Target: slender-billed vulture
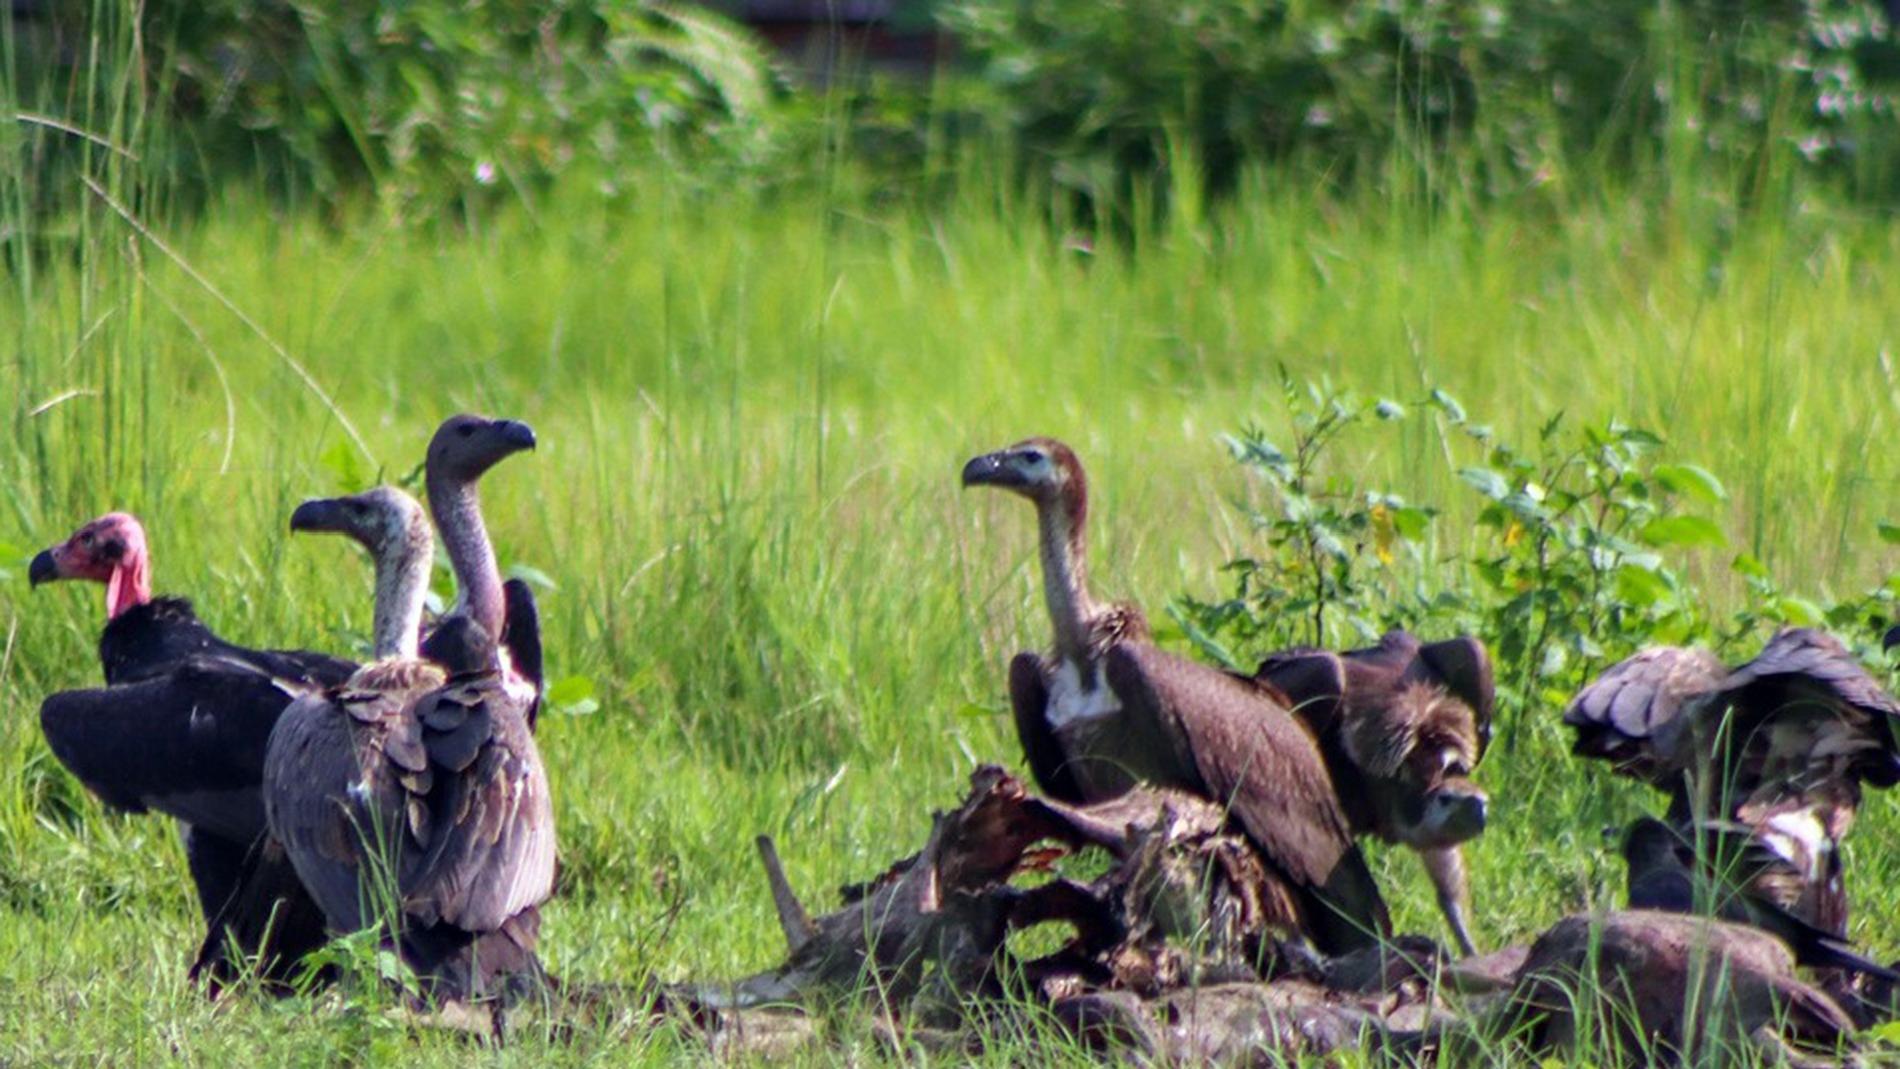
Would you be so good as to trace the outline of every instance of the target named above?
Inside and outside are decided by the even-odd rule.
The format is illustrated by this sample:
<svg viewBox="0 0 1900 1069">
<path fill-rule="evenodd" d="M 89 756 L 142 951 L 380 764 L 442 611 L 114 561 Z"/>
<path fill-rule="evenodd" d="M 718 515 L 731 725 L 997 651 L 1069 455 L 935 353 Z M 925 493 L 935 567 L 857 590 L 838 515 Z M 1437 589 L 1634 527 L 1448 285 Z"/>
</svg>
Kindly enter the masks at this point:
<svg viewBox="0 0 1900 1069">
<path fill-rule="evenodd" d="M 202 913 L 209 919 L 229 897 L 248 847 L 264 827 L 260 790 L 265 744 L 279 715 L 295 696 L 344 681 L 357 666 L 352 662 L 310 651 L 250 649 L 223 640 L 197 617 L 189 600 L 151 595 L 151 560 L 144 531 L 136 517 L 119 511 L 88 522 L 64 542 L 36 555 L 28 572 L 33 585 L 63 579 L 91 580 L 105 585 L 107 620 L 98 645 L 107 687 L 63 691 L 45 698 L 39 714 L 48 745 L 61 763 L 107 804 L 132 812 L 159 811 L 182 820 L 187 857 Z"/>
<path fill-rule="evenodd" d="M 1422 859 L 1452 933 L 1464 954 L 1476 953 L 1466 922 L 1470 898 L 1460 844 L 1484 831 L 1488 796 L 1469 776 L 1488 744 L 1495 693 L 1489 656 L 1480 640 L 1467 636 L 1426 644 L 1406 631 L 1392 631 L 1375 647 L 1338 653 L 1313 648 L 1274 653 L 1261 663 L 1255 678 L 1276 688 L 1317 737 L 1353 832 L 1408 846 Z"/>
<path fill-rule="evenodd" d="M 507 680 L 494 638 L 505 628 L 505 597 L 480 518 L 473 484 L 494 463 L 535 443 L 531 430 L 521 423 L 457 415 L 443 424 L 430 445 L 426 469 L 430 500 L 462 592 L 458 606 L 434 630 L 420 657 L 398 654 L 366 666 L 342 686 L 300 700 L 287 710 L 270 742 L 266 773 L 269 824 L 334 933 L 382 926 L 433 998 L 458 999 L 498 996 L 541 977 L 535 954 L 539 906 L 552 890 L 555 848 L 551 798 L 529 720 L 537 695 Z"/>
<path fill-rule="evenodd" d="M 1085 579 L 1084 535 L 1088 498 L 1083 467 L 1067 445 L 1040 437 L 971 459 L 962 471 L 962 484 L 1000 487 L 1030 499 L 1038 510 L 1044 592 L 1055 635 L 1049 654 L 1022 653 L 1011 662 L 1010 688 L 1017 728 L 1032 771 L 1045 792 L 1063 801 L 1090 802 L 1113 798 L 1139 783 L 1180 788 L 1223 803 L 1277 876 L 1281 926 L 1309 937 L 1323 953 L 1343 952 L 1375 942 L 1390 929 L 1385 906 L 1354 839 L 1313 736 L 1268 690 L 1252 680 L 1166 653 L 1151 644 L 1138 609 L 1095 602 Z"/>
</svg>

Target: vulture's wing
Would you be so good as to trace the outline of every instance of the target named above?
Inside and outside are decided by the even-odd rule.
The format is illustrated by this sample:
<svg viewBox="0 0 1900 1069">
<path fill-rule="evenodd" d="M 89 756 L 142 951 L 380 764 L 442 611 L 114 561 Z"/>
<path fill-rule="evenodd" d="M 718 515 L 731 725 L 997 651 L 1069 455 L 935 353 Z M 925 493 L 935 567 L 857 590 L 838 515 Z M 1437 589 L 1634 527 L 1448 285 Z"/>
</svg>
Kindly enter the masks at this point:
<svg viewBox="0 0 1900 1069">
<path fill-rule="evenodd" d="M 322 911 L 332 932 L 350 932 L 364 927 L 390 903 L 388 869 L 383 865 L 365 866 L 365 844 L 383 844 L 383 850 L 394 852 L 404 832 L 403 787 L 385 753 L 392 750 L 407 755 L 421 749 L 413 734 L 401 731 L 405 695 L 398 690 L 353 689 L 346 687 L 330 693 L 305 696 L 287 709 L 271 739 L 265 769 L 265 803 L 271 834 L 282 844 L 306 890 Z M 364 879 L 366 866 L 375 876 Z"/>
<path fill-rule="evenodd" d="M 1679 721 L 1686 706 L 1718 688 L 1726 672 L 1724 666 L 1706 650 L 1677 647 L 1655 647 L 1642 651 L 1607 669 L 1575 696 L 1563 719 L 1576 732 L 1573 753 L 1610 760 L 1620 772 L 1668 789 L 1680 771 L 1669 745 L 1680 731 Z"/>
<path fill-rule="evenodd" d="M 1807 726 L 1798 731 L 1777 733 L 1765 743 L 1772 752 L 1790 747 L 1803 748 L 1816 764 L 1837 758 L 1847 760 L 1858 777 L 1877 786 L 1891 786 L 1900 781 L 1900 746 L 1896 746 L 1893 729 L 1900 724 L 1900 705 L 1838 640 L 1820 630 L 1792 627 L 1776 634 L 1756 658 L 1731 673 L 1719 689 L 1730 697 L 1737 719 L 1737 738 L 1753 737 L 1770 720 L 1798 721 Z M 1802 755 L 1769 752 L 1764 763 L 1770 769 L 1801 763 Z"/>
<path fill-rule="evenodd" d="M 210 833 L 246 844 L 264 829 L 259 790 L 266 745 L 278 717 L 299 691 L 299 685 L 230 659 L 197 656 L 142 682 L 52 694 L 41 704 L 41 725 L 52 751 L 69 770 L 107 803 L 136 812 L 151 809 L 165 812 Z"/>
<path fill-rule="evenodd" d="M 1422 667 L 1451 694 L 1469 706 L 1475 715 L 1478 737 L 1477 756 L 1481 759 L 1490 742 L 1495 704 L 1495 685 L 1493 669 L 1486 647 L 1481 640 L 1469 635 L 1418 646 L 1416 668 Z"/>
<path fill-rule="evenodd" d="M 516 914 L 545 900 L 553 889 L 555 846 L 551 799 L 545 771 L 526 720 L 527 704 L 509 693 L 495 673 L 456 679 L 415 699 L 408 714 L 417 727 L 428 780 L 419 790 L 406 778 L 409 839 L 417 851 L 401 864 L 405 912 L 427 924 L 444 921 L 469 931 L 491 931 Z"/>
<path fill-rule="evenodd" d="M 1323 736 L 1340 717 L 1347 688 L 1346 670 L 1341 657 L 1329 651 L 1309 648 L 1297 648 L 1270 654 L 1257 667 L 1253 679 L 1272 687 L 1286 698 L 1292 711 L 1309 724 L 1316 733 Z"/>
<path fill-rule="evenodd" d="M 1224 806 L 1269 862 L 1305 892 L 1320 898 L 1319 915 L 1312 918 L 1322 949 L 1332 952 L 1373 943 L 1390 928 L 1385 906 L 1352 837 L 1317 744 L 1307 729 L 1263 690 L 1234 675 L 1167 654 L 1146 644 L 1122 643 L 1110 651 L 1105 662 L 1106 679 L 1124 707 L 1124 715 L 1155 718 L 1184 747 L 1207 795 Z"/>
<path fill-rule="evenodd" d="M 510 579 L 503 584 L 505 603 L 505 621 L 500 641 L 501 647 L 507 651 L 511 665 L 518 674 L 532 684 L 538 694 L 545 686 L 544 661 L 540 621 L 536 600 L 529 584 L 519 579 Z M 528 716 L 532 724 L 533 712 Z"/>
<path fill-rule="evenodd" d="M 1080 805 L 1086 800 L 1067 761 L 1063 748 L 1047 721 L 1048 690 L 1043 675 L 1042 659 L 1036 654 L 1024 651 L 1012 659 L 1009 672 L 1009 689 L 1016 730 L 1031 772 L 1044 794 L 1059 801 Z"/>
</svg>

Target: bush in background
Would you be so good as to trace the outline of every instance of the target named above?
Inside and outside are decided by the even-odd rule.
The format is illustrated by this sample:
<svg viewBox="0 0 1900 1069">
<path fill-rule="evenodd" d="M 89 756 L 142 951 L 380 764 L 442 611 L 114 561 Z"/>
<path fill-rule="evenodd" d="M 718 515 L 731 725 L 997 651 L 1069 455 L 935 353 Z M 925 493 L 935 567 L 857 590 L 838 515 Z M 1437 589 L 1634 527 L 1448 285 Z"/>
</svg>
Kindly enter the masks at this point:
<svg viewBox="0 0 1900 1069">
<path fill-rule="evenodd" d="M 1181 159 L 1184 147 L 1215 189 L 1226 186 L 1246 160 L 1300 157 L 1338 176 L 1416 149 L 1457 143 L 1471 149 L 1475 177 L 1496 189 L 1549 180 L 1584 160 L 1621 164 L 1662 151 L 1685 157 L 1747 158 L 1781 150 L 1862 177 L 1889 174 L 1894 139 L 1863 135 L 1890 128 L 1899 58 L 1883 11 L 1873 4 L 1838 0 L 1754 0 L 1747 2 L 1620 0 L 1583 4 L 1560 0 L 1452 4 L 1437 0 L 1389 0 L 1374 4 L 1267 0 L 950 0 L 943 17 L 967 44 L 999 100 L 998 110 L 1027 144 L 1057 159 L 1056 175 L 1095 197 L 1121 192 L 1129 177 Z"/>
</svg>

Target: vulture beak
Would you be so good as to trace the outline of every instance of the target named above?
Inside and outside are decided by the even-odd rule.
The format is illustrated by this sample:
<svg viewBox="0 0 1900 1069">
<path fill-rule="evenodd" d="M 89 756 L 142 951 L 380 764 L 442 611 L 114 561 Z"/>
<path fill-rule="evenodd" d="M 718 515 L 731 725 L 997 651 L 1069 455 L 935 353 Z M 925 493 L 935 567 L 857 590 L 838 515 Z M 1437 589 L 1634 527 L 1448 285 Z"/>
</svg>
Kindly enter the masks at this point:
<svg viewBox="0 0 1900 1069">
<path fill-rule="evenodd" d="M 334 499 L 311 499 L 300 504 L 290 517 L 290 529 L 294 532 L 325 532 L 339 530 L 341 526 L 338 502 Z"/>
<path fill-rule="evenodd" d="M 35 587 L 43 583 L 54 581 L 61 577 L 57 561 L 51 548 L 40 552 L 30 561 L 28 574 L 30 586 Z"/>
<path fill-rule="evenodd" d="M 535 433 L 529 425 L 523 422 L 512 420 L 499 420 L 495 422 L 496 429 L 500 432 L 504 441 L 516 451 L 533 451 L 537 444 Z"/>
<path fill-rule="evenodd" d="M 961 478 L 962 485 L 966 487 L 985 485 L 1013 488 L 1024 485 L 1022 476 L 1015 468 L 1006 462 L 1009 456 L 1008 452 L 996 452 L 975 457 L 968 461 L 962 469 Z"/>
</svg>

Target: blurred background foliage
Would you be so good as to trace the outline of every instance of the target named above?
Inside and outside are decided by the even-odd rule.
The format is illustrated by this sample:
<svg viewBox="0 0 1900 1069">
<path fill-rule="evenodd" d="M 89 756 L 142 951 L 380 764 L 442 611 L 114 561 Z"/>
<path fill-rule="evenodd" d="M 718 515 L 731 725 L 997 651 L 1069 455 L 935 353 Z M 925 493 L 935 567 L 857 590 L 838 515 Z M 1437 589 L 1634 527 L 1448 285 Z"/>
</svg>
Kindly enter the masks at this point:
<svg viewBox="0 0 1900 1069">
<path fill-rule="evenodd" d="M 1017 172 L 1071 189 L 1086 211 L 1142 203 L 1144 193 L 1218 197 L 1250 162 L 1290 162 L 1334 181 L 1416 174 L 1487 197 L 1586 183 L 1656 161 L 1683 177 L 1716 160 L 1723 175 L 1777 175 L 1783 164 L 1829 175 L 1849 196 L 1887 201 L 1895 192 L 1894 102 L 1900 59 L 1885 6 L 1845 0 L 1513 2 L 1238 0 L 863 0 L 825 4 L 731 2 L 715 7 L 663 2 L 155 0 L 140 4 L 46 0 L 14 4 L 4 49 L 16 104 L 59 101 L 61 117 L 136 156 L 150 187 L 184 199 L 241 174 L 282 195 L 326 200 L 534 196 L 552 182 L 570 182 L 620 196 L 625 175 L 656 156 L 703 182 L 829 180 L 831 163 L 846 155 L 876 182 L 919 185 L 967 139 L 1007 151 Z M 4 139 L 11 162 L 61 190 L 69 162 L 103 150 L 68 134 L 29 125 Z M 793 11 L 834 40 L 823 69 L 801 69 L 746 22 Z M 895 37 L 925 40 L 937 63 L 892 73 L 865 42 Z"/>
</svg>

